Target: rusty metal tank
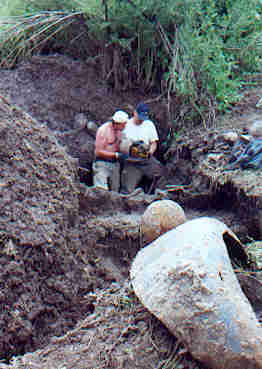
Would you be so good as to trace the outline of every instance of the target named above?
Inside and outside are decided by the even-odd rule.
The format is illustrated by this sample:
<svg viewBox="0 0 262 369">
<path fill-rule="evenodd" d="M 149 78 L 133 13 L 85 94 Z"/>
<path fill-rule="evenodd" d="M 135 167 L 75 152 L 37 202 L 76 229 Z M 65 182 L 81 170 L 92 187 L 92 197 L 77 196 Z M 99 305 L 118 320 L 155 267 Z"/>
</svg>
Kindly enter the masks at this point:
<svg viewBox="0 0 262 369">
<path fill-rule="evenodd" d="M 214 218 L 204 217 L 188 221 L 167 232 L 138 252 L 132 265 L 130 274 L 133 287 L 136 294 L 143 304 L 180 340 L 184 343 L 193 357 L 214 369 L 262 369 L 262 330 L 250 303 L 242 290 L 232 267 L 231 260 L 233 256 L 247 261 L 245 250 L 236 236 L 225 224 Z"/>
</svg>

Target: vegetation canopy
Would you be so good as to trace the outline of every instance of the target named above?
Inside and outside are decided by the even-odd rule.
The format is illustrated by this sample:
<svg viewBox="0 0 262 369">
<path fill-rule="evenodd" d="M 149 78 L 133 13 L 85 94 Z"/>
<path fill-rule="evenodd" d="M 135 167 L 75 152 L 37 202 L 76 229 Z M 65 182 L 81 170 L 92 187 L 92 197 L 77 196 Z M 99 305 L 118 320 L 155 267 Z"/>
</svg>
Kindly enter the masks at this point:
<svg viewBox="0 0 262 369">
<path fill-rule="evenodd" d="M 138 88 L 158 94 L 166 103 L 170 120 L 178 127 L 183 125 L 201 123 L 207 125 L 213 122 L 218 112 L 224 112 L 241 98 L 241 87 L 251 82 L 249 76 L 260 72 L 262 51 L 261 43 L 262 21 L 262 4 L 260 0 L 167 0 L 163 2 L 156 0 L 37 0 L 6 0 L 2 6 L 0 16 L 1 66 L 8 68 L 15 66 L 17 62 L 36 53 L 63 52 L 96 64 L 101 69 L 104 80 L 116 90 Z"/>
</svg>

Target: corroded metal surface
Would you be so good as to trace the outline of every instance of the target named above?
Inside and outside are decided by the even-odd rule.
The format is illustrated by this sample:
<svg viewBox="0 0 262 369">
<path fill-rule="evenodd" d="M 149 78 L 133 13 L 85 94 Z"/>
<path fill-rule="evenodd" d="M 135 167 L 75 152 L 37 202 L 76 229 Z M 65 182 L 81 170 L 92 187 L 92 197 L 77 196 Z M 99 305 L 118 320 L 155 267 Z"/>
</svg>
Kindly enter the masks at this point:
<svg viewBox="0 0 262 369">
<path fill-rule="evenodd" d="M 131 278 L 135 292 L 143 304 L 177 337 L 184 342 L 193 356 L 199 360 L 215 369 L 255 369 L 262 368 L 262 330 L 254 312 L 247 298 L 242 291 L 232 267 L 227 247 L 239 254 L 243 253 L 243 248 L 237 238 L 226 225 L 216 219 L 204 217 L 187 222 L 164 234 L 138 253 L 131 268 Z"/>
</svg>

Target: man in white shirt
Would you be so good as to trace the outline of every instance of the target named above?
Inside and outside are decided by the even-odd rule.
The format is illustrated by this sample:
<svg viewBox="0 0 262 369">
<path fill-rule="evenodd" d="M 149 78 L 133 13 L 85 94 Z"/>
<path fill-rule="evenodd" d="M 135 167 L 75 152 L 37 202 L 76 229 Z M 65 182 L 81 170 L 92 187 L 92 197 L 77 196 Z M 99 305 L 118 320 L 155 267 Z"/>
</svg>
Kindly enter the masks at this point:
<svg viewBox="0 0 262 369">
<path fill-rule="evenodd" d="M 161 165 L 156 159 L 152 157 L 156 150 L 159 139 L 155 125 L 149 118 L 149 107 L 144 103 L 139 103 L 134 111 L 132 118 L 128 120 L 122 135 L 122 140 L 120 146 L 120 151 L 126 154 L 130 154 L 130 146 L 137 141 L 143 141 L 148 147 L 148 155 L 151 167 L 144 161 L 136 164 L 125 162 L 123 168 L 121 178 L 121 188 L 123 193 L 132 193 L 144 175 L 145 176 L 150 179 L 154 179 L 154 175 L 150 169 L 155 163 Z"/>
</svg>

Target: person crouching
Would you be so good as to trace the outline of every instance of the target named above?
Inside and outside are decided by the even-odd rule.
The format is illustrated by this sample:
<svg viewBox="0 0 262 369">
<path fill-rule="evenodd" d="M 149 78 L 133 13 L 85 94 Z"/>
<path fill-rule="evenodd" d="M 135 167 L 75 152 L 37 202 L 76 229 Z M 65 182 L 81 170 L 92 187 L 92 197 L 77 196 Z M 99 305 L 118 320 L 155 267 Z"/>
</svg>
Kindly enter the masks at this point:
<svg viewBox="0 0 262 369">
<path fill-rule="evenodd" d="M 95 159 L 92 166 L 93 172 L 93 183 L 95 187 L 118 192 L 120 188 L 120 163 L 124 155 L 119 152 L 120 144 L 122 137 L 122 132 L 126 125 L 128 118 L 128 114 L 121 110 L 117 110 L 110 120 L 99 127 L 96 134 L 95 147 Z"/>
<path fill-rule="evenodd" d="M 123 132 L 123 137 L 120 148 L 121 152 L 130 154 L 130 147 L 136 143 L 142 143 L 149 148 L 146 157 L 146 159 L 141 162 L 131 162 L 128 160 L 124 162 L 121 178 L 121 192 L 126 193 L 132 193 L 137 187 L 143 176 L 151 180 L 155 180 L 162 175 L 162 164 L 155 158 L 153 156 L 156 150 L 159 139 L 155 125 L 149 118 L 149 106 L 141 101 L 136 107 L 130 120 L 129 119 Z"/>
</svg>

